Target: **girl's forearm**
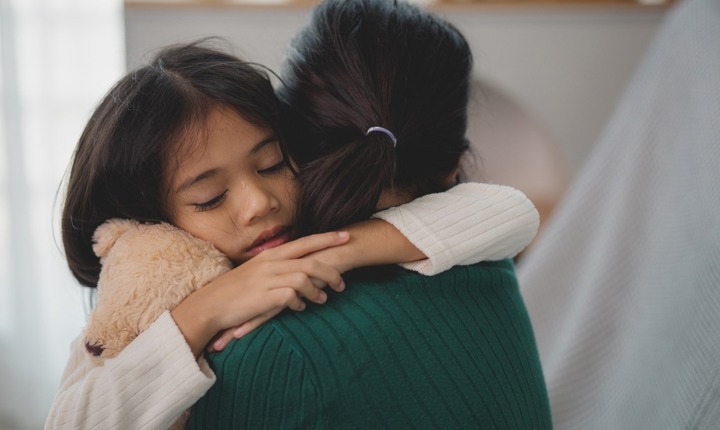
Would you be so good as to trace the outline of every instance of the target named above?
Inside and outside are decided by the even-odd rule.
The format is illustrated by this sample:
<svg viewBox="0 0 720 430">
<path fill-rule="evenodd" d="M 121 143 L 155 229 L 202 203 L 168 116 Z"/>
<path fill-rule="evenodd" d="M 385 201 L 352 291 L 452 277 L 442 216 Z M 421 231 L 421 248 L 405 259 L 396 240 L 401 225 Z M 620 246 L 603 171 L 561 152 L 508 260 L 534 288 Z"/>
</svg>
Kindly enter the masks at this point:
<svg viewBox="0 0 720 430">
<path fill-rule="evenodd" d="M 176 326 L 168 314 L 164 312 L 148 329 L 136 338 L 117 356 L 109 359 L 101 366 L 94 364 L 89 358 L 82 338 L 78 338 L 75 342 L 58 390 L 45 424 L 45 429 L 150 429 L 167 428 L 208 390 L 215 380 L 214 375 L 202 358 L 199 363 L 190 355 Z"/>
<path fill-rule="evenodd" d="M 189 296 L 171 311 L 171 315 L 195 357 L 198 358 L 206 346 L 219 330 L 215 324 L 212 317 L 213 313 L 208 308 L 206 298 L 202 288 Z"/>
<path fill-rule="evenodd" d="M 344 245 L 323 250 L 309 255 L 309 257 L 328 264 L 342 272 L 362 267 L 392 264 L 406 263 L 421 260 L 426 258 L 425 254 L 416 247 L 393 225 L 381 219 L 371 219 L 343 228 L 350 233 L 351 240 Z"/>
<path fill-rule="evenodd" d="M 465 265 L 514 257 L 532 241 L 539 227 L 539 215 L 533 204 L 524 193 L 511 187 L 493 184 L 473 183 L 462 183 L 445 192 L 423 196 L 409 203 L 377 213 L 375 217 L 383 219 L 394 225 L 427 256 L 427 260 L 408 264 L 403 267 L 428 275 L 437 274 L 455 265 Z"/>
<path fill-rule="evenodd" d="M 521 191 L 506 186 L 477 183 L 464 183 L 456 186 L 445 192 L 423 196 L 411 202 L 377 213 L 373 219 L 348 227 L 352 240 L 344 246 L 313 254 L 312 257 L 328 263 L 343 272 L 354 268 L 384 264 L 402 264 L 405 268 L 429 275 L 437 274 L 455 265 L 473 264 L 481 261 L 511 258 L 528 245 L 537 232 L 539 221 L 538 213 L 531 201 Z"/>
</svg>

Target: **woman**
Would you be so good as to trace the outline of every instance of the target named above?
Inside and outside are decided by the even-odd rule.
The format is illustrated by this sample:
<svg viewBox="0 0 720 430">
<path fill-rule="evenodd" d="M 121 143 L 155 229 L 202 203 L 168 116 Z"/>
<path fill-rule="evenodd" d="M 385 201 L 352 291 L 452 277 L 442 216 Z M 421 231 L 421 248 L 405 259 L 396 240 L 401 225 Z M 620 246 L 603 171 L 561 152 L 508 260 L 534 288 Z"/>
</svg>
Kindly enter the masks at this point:
<svg viewBox="0 0 720 430">
<path fill-rule="evenodd" d="M 219 381 L 193 408 L 188 428 L 395 428 L 551 428 L 548 401 L 533 335 L 510 260 L 456 268 L 429 279 L 404 271 L 389 271 L 382 279 L 375 273 L 360 273 L 341 295 L 333 296 L 333 306 L 310 306 L 302 315 L 284 314 L 210 358 Z M 299 227 L 303 233 L 328 230 L 344 223 L 366 219 L 377 209 L 397 205 L 428 193 L 446 189 L 456 182 L 458 161 L 467 148 L 465 136 L 468 95 L 472 63 L 470 50 L 461 34 L 450 24 L 407 3 L 378 0 L 327 0 L 316 7 L 310 23 L 291 44 L 280 95 L 287 108 L 297 137 L 290 150 L 300 166 Z M 449 225 L 466 216 L 461 209 Z"/>
</svg>

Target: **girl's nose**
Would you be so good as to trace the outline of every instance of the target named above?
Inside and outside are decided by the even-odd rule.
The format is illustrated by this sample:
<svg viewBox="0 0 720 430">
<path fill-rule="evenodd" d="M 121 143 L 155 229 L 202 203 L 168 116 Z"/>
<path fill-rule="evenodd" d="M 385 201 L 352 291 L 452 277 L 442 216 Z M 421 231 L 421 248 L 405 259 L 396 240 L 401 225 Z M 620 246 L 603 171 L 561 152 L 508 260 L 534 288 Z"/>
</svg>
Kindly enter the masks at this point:
<svg viewBox="0 0 720 430">
<path fill-rule="evenodd" d="M 242 192 L 245 194 L 244 203 L 239 209 L 241 219 L 244 225 L 251 225 L 257 220 L 262 218 L 267 215 L 276 211 L 279 209 L 279 201 L 270 191 L 257 184 L 247 182 L 242 185 Z"/>
</svg>

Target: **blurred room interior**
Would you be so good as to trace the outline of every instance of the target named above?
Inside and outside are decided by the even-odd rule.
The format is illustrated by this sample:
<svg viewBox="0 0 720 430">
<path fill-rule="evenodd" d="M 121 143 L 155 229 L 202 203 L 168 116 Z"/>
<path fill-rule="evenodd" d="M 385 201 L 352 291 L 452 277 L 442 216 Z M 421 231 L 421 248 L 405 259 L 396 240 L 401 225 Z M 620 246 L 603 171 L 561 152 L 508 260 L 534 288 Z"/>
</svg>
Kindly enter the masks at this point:
<svg viewBox="0 0 720 430">
<path fill-rule="evenodd" d="M 468 178 L 511 185 L 525 192 L 538 207 L 543 222 L 547 220 L 570 180 L 592 148 L 626 83 L 652 37 L 669 2 L 665 1 L 605 0 L 414 0 L 448 18 L 465 34 L 474 52 L 477 81 L 469 136 L 473 145 L 473 153 L 465 166 Z M 314 0 L 208 0 L 202 1 L 126 0 L 124 13 L 127 66 L 134 67 L 161 45 L 216 35 L 226 38 L 240 55 L 279 70 L 287 43 L 306 21 Z"/>
</svg>

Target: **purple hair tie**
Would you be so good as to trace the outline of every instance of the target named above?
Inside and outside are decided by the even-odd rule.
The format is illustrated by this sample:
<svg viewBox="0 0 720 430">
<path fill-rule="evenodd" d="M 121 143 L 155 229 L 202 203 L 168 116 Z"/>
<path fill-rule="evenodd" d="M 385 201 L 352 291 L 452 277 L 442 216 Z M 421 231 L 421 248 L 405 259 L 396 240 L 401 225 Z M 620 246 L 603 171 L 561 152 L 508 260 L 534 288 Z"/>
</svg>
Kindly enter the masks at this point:
<svg viewBox="0 0 720 430">
<path fill-rule="evenodd" d="M 391 139 L 393 143 L 393 147 L 395 148 L 397 143 L 397 140 L 393 133 L 386 129 L 382 127 L 375 126 L 369 128 L 366 133 L 366 136 L 370 134 L 372 132 L 380 132 L 385 134 Z"/>
</svg>

